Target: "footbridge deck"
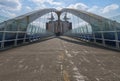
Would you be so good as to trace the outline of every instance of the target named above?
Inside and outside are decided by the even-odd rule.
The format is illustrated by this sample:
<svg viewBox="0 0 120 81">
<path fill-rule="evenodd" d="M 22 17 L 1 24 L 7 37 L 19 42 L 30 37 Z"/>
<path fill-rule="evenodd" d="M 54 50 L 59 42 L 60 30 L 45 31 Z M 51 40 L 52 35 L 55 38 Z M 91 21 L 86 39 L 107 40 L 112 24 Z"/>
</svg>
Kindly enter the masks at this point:
<svg viewBox="0 0 120 81">
<path fill-rule="evenodd" d="M 115 51 L 114 51 L 98 46 L 88 43 L 82 41 L 67 37 L 63 36 L 55 38 L 31 44 L 25 46 L 21 46 L 16 48 L 10 49 L 6 51 L 0 52 L 0 81 L 120 81 L 120 53 Z"/>
</svg>

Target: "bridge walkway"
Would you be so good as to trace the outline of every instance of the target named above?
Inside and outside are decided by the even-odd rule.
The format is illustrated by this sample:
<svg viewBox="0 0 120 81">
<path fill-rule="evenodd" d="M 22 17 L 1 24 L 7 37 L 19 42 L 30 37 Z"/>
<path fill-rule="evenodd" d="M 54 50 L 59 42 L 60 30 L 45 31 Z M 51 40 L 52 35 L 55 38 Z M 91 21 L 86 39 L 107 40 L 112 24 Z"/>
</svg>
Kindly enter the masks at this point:
<svg viewBox="0 0 120 81">
<path fill-rule="evenodd" d="M 102 47 L 86 43 L 79 40 L 74 39 L 67 37 L 61 36 L 61 37 L 49 39 L 49 40 L 39 42 L 28 45 L 15 48 L 11 49 L 6 51 L 0 52 L 0 81 L 120 81 L 120 53 L 115 51 L 110 50 Z"/>
</svg>

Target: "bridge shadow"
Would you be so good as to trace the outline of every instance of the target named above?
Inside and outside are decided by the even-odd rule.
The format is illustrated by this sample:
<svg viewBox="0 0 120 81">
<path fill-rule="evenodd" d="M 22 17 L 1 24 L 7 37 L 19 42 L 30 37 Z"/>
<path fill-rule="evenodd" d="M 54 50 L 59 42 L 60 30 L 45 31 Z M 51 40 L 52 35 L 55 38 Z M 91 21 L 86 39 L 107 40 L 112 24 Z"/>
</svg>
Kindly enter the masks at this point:
<svg viewBox="0 0 120 81">
<path fill-rule="evenodd" d="M 80 40 L 80 39 L 69 37 L 68 38 L 62 37 L 56 37 L 64 41 L 76 44 L 85 46 L 95 48 L 107 50 L 113 51 L 120 52 L 120 51 L 110 48 L 109 48 L 92 43 L 83 41 Z"/>
</svg>

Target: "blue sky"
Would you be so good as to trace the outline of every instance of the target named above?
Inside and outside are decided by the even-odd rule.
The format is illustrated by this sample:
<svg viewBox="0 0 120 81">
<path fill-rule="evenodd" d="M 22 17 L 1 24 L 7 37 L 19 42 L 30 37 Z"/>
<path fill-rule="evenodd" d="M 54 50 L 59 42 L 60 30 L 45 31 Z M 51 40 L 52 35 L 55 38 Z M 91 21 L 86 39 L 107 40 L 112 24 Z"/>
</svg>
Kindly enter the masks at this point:
<svg viewBox="0 0 120 81">
<path fill-rule="evenodd" d="M 120 15 L 120 0 L 0 0 L 0 15 L 10 17 L 8 18 L 12 18 L 26 13 L 36 10 L 44 8 L 54 8 L 58 9 L 67 8 L 65 7 L 69 8 L 73 8 L 83 10 L 87 10 L 85 11 L 91 12 L 105 17 L 109 17 L 108 18 L 113 16 Z"/>
</svg>

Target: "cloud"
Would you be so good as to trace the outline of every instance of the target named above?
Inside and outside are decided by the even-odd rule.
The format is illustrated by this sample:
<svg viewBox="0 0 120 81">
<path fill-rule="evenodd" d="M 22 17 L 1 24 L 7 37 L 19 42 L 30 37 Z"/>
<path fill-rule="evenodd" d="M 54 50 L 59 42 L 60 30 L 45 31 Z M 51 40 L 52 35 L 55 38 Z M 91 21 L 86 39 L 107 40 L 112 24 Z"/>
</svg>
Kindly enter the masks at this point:
<svg viewBox="0 0 120 81">
<path fill-rule="evenodd" d="M 119 5 L 115 4 L 110 4 L 112 5 L 109 5 L 105 7 L 102 9 L 102 13 L 108 13 L 119 8 Z"/>
<path fill-rule="evenodd" d="M 88 6 L 82 3 L 75 3 L 77 4 L 72 4 L 67 7 L 69 8 L 73 8 L 77 9 L 84 10 L 88 9 Z"/>
<path fill-rule="evenodd" d="M 66 8 L 72 8 L 76 9 L 83 10 L 94 13 L 100 13 L 101 8 L 95 5 L 91 7 L 90 7 L 83 3 L 77 3 L 75 4 L 71 4 Z"/>
<path fill-rule="evenodd" d="M 54 0 L 30 0 L 32 1 L 36 4 L 40 6 L 41 4 L 48 3 L 51 5 L 61 5 L 63 3 L 59 2 L 55 2 Z"/>
<path fill-rule="evenodd" d="M 63 7 L 56 7 L 57 10 L 62 10 Z"/>
<path fill-rule="evenodd" d="M 10 13 L 12 12 L 7 11 L 7 13 L 10 19 L 11 18 L 16 17 L 16 14 L 14 13 Z"/>
<path fill-rule="evenodd" d="M 36 8 L 35 9 L 35 10 L 44 9 L 42 8 L 46 8 L 48 7 L 44 4 L 38 4 Z"/>
<path fill-rule="evenodd" d="M 95 5 L 95 6 L 92 7 L 87 10 L 87 11 L 91 12 L 95 12 L 100 9 L 99 8 L 99 7 Z"/>
<path fill-rule="evenodd" d="M 74 9 L 85 10 L 85 11 L 91 12 L 105 17 L 110 17 L 110 16 L 113 16 L 113 14 L 112 13 L 114 13 L 114 16 L 115 14 L 118 14 L 113 11 L 116 10 L 119 8 L 119 5 L 118 4 L 111 4 L 111 5 L 108 5 L 104 7 L 96 6 L 96 5 L 94 5 L 90 7 L 90 6 L 87 5 L 83 3 L 75 3 L 75 4 L 71 4 L 67 8 L 74 8 Z M 111 12 L 112 12 L 112 13 Z"/>
<path fill-rule="evenodd" d="M 26 6 L 27 11 L 28 10 L 32 10 L 32 8 L 28 6 Z"/>
<path fill-rule="evenodd" d="M 47 1 L 49 4 L 54 5 L 61 5 L 63 3 L 59 2 L 56 2 L 52 0 L 44 0 Z"/>
<path fill-rule="evenodd" d="M 22 5 L 19 0 L 0 0 L 0 7 L 1 9 L 10 10 L 14 10 L 12 11 L 16 10 L 20 10 L 22 6 Z"/>
<path fill-rule="evenodd" d="M 10 18 L 16 17 L 16 14 L 6 10 L 2 9 L 0 11 L 1 12 L 0 15 Z"/>
</svg>

